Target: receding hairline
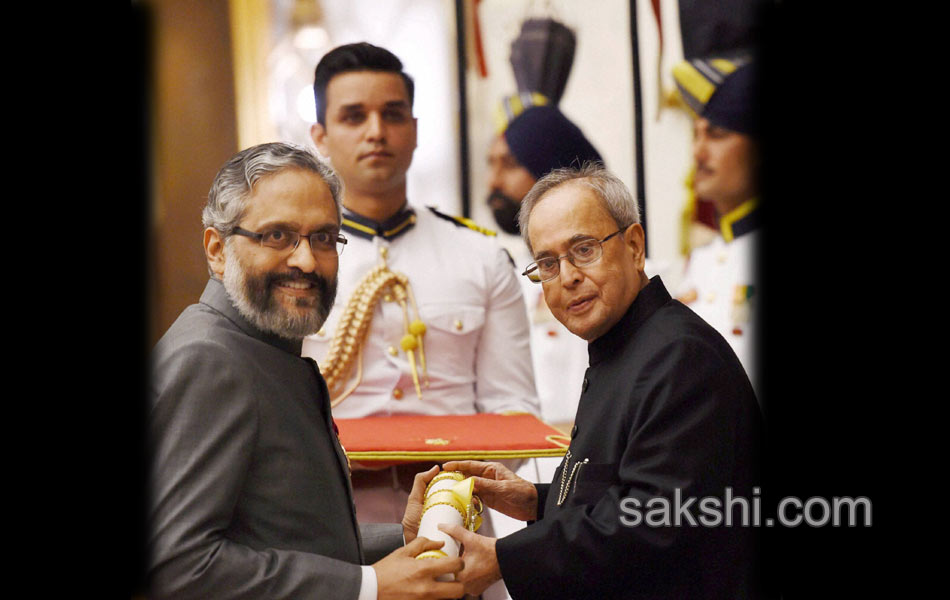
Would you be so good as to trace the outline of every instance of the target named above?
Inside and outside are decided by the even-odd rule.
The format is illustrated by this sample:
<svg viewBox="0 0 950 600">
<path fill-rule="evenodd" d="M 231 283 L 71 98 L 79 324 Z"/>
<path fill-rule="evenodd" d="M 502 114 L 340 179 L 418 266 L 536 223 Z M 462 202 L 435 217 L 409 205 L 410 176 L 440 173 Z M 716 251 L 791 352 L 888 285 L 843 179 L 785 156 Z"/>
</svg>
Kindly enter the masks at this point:
<svg viewBox="0 0 950 600">
<path fill-rule="evenodd" d="M 597 186 L 597 178 L 592 175 L 583 175 L 559 182 L 546 190 L 536 198 L 530 208 L 529 216 L 542 201 L 552 193 L 563 188 L 570 187 L 574 187 L 588 191 L 597 200 L 600 205 L 612 220 L 616 220 L 613 214 L 610 210 L 610 206 L 608 201 L 604 196 L 602 192 Z"/>
<path fill-rule="evenodd" d="M 286 143 L 274 142 L 250 147 L 231 157 L 215 176 L 206 205 L 202 212 L 202 222 L 205 227 L 211 227 L 229 236 L 230 230 L 246 213 L 249 201 L 257 192 L 262 182 L 292 171 L 315 176 L 329 192 L 336 209 L 338 224 L 342 222 L 342 212 L 340 201 L 343 191 L 343 183 L 332 169 L 305 148 Z"/>
<path fill-rule="evenodd" d="M 596 163 L 586 163 L 579 168 L 568 167 L 554 170 L 540 179 L 526 196 L 519 212 L 519 221 L 522 231 L 522 239 L 533 254 L 534 250 L 528 233 L 530 229 L 531 215 L 536 207 L 551 193 L 570 183 L 575 183 L 577 188 L 590 190 L 611 219 L 621 228 L 640 222 L 640 211 L 628 188 L 617 176 Z"/>
<path fill-rule="evenodd" d="M 305 176 L 308 176 L 318 181 L 322 191 L 326 191 L 328 200 L 333 208 L 333 213 L 336 218 L 336 226 L 342 225 L 342 213 L 340 206 L 334 193 L 334 189 L 323 173 L 309 166 L 293 163 L 283 166 L 273 171 L 266 172 L 257 177 L 251 186 L 249 186 L 246 197 L 248 207 L 250 206 L 261 185 L 280 176 L 295 173 Z"/>
<path fill-rule="evenodd" d="M 604 198 L 600 192 L 592 183 L 594 178 L 590 176 L 581 176 L 561 181 L 547 189 L 534 200 L 530 207 L 528 214 L 529 219 L 527 223 L 530 237 L 530 216 L 534 211 L 548 196 L 557 191 L 572 187 L 587 191 L 597 202 L 597 203 L 603 211 L 610 219 L 616 221 L 609 208 L 608 201 Z"/>
</svg>

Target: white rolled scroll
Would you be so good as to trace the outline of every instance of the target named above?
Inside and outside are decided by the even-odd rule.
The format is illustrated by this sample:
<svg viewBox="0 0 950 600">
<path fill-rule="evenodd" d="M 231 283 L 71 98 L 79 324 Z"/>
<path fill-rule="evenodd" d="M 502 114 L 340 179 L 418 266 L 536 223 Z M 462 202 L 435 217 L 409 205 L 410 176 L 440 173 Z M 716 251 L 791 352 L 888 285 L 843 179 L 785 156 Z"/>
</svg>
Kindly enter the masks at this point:
<svg viewBox="0 0 950 600">
<path fill-rule="evenodd" d="M 461 472 L 443 472 L 433 478 L 426 490 L 420 526 L 417 535 L 433 540 L 444 541 L 442 548 L 421 553 L 416 558 L 458 557 L 460 548 L 454 538 L 438 529 L 438 524 L 455 524 L 475 532 L 481 524 L 482 505 L 479 498 L 473 494 L 474 480 L 470 477 L 465 479 Z M 454 581 L 454 575 L 450 574 L 438 578 L 444 581 Z"/>
</svg>

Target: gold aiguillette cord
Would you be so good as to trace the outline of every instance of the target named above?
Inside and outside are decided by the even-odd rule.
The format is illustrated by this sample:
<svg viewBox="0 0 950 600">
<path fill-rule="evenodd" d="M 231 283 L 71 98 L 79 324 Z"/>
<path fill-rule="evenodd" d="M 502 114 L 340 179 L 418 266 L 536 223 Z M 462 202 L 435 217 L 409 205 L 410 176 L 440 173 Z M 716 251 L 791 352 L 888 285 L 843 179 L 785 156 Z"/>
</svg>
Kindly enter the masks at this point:
<svg viewBox="0 0 950 600">
<path fill-rule="evenodd" d="M 400 343 L 408 358 L 417 395 L 422 398 L 421 386 L 429 386 L 424 353 L 423 342 L 426 326 L 421 320 L 407 277 L 403 274 L 390 271 L 386 263 L 386 248 L 380 248 L 381 262 L 360 281 L 350 298 L 340 319 L 328 353 L 320 365 L 320 370 L 326 380 L 331 398 L 331 406 L 336 406 L 352 393 L 359 386 L 362 376 L 362 348 L 377 304 L 387 290 L 399 303 L 402 308 L 407 332 Z M 347 381 L 355 361 L 358 366 L 356 381 L 342 392 L 338 389 Z M 425 382 L 421 385 L 414 353 L 415 349 L 419 350 L 420 364 Z M 410 322 L 406 300 L 410 303 L 417 317 Z"/>
</svg>

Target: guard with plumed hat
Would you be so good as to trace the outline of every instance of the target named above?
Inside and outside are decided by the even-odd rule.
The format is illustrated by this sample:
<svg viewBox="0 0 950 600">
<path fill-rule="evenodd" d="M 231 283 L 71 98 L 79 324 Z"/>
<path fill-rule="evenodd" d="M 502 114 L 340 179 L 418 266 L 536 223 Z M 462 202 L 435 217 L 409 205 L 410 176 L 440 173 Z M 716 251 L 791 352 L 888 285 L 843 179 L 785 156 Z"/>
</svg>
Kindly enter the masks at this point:
<svg viewBox="0 0 950 600">
<path fill-rule="evenodd" d="M 747 55 L 682 61 L 673 68 L 673 76 L 682 100 L 694 117 L 692 194 L 714 205 L 718 232 L 710 243 L 693 249 L 689 256 L 684 276 L 678 291 L 679 298 L 718 330 L 730 343 L 743 364 L 761 400 L 755 361 L 755 313 L 761 291 L 756 274 L 756 252 L 762 228 L 758 179 L 760 168 L 759 137 L 760 131 L 756 63 Z"/>
</svg>

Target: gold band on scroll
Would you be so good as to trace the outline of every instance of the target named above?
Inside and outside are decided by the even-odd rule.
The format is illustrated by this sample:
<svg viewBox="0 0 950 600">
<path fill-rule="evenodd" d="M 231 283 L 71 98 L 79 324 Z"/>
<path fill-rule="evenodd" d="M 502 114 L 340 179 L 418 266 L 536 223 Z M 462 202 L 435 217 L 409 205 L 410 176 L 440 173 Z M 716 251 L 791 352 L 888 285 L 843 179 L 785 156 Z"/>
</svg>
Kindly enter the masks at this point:
<svg viewBox="0 0 950 600">
<path fill-rule="evenodd" d="M 453 479 L 456 481 L 461 481 L 464 479 L 464 475 L 460 472 L 456 471 L 443 471 L 436 475 L 429 483 L 426 488 L 424 496 L 428 496 L 431 488 L 436 482 L 447 479 Z"/>
<path fill-rule="evenodd" d="M 423 506 L 423 515 L 431 506 L 442 505 L 447 505 L 457 509 L 464 523 L 466 520 L 466 515 L 467 509 L 455 493 L 448 489 L 446 490 L 440 490 L 435 492 L 425 499 Z"/>
</svg>

